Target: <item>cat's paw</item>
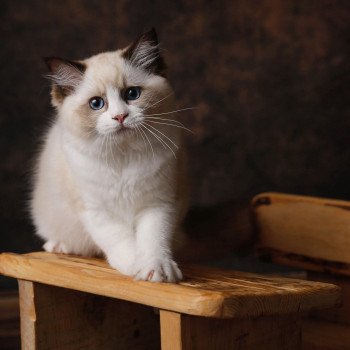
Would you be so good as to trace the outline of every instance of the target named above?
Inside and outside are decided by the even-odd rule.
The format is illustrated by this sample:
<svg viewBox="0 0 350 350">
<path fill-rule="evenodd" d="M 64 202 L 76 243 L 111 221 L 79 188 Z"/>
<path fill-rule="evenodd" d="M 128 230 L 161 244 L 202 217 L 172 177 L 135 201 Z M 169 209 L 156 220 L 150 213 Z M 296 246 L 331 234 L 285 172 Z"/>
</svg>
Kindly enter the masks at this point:
<svg viewBox="0 0 350 350">
<path fill-rule="evenodd" d="M 121 257 L 120 253 L 119 255 L 118 255 L 114 257 L 108 258 L 108 262 L 110 265 L 112 267 L 121 273 L 121 274 L 129 276 L 133 276 L 134 266 L 134 260 L 126 256 Z"/>
<path fill-rule="evenodd" d="M 183 276 L 175 261 L 168 257 L 150 257 L 148 258 L 143 258 L 136 262 L 135 267 L 135 271 L 134 278 L 137 280 L 149 281 L 154 282 L 170 282 L 174 283 L 183 279 Z"/>
<path fill-rule="evenodd" d="M 70 253 L 68 249 L 64 243 L 57 242 L 52 240 L 48 240 L 43 246 L 43 249 L 48 252 L 55 253 L 59 253 L 68 254 Z"/>
<path fill-rule="evenodd" d="M 125 243 L 126 244 L 120 244 L 112 249 L 107 255 L 107 259 L 109 264 L 114 268 L 124 275 L 133 276 L 135 256 L 135 250 L 133 246 Z"/>
</svg>

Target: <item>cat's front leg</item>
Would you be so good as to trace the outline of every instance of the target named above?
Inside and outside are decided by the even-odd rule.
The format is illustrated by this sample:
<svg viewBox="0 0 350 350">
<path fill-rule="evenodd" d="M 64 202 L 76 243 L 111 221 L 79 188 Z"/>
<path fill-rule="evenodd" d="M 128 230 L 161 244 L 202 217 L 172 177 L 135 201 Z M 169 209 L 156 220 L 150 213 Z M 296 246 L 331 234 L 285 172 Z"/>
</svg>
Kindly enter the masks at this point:
<svg viewBox="0 0 350 350">
<path fill-rule="evenodd" d="M 123 274 L 132 276 L 134 272 L 134 267 L 136 248 L 135 234 L 132 229 L 121 220 L 117 218 L 112 218 L 105 213 L 93 210 L 90 210 L 83 213 L 82 220 L 86 229 L 94 241 L 101 249 L 105 254 L 109 264 Z"/>
<path fill-rule="evenodd" d="M 172 236 L 174 231 L 175 214 L 172 208 L 162 207 L 144 209 L 138 216 L 136 228 L 136 256 L 134 272 L 135 279 L 141 280 L 145 280 L 153 282 L 175 282 L 182 279 L 182 274 L 176 263 L 172 258 L 171 245 Z"/>
</svg>

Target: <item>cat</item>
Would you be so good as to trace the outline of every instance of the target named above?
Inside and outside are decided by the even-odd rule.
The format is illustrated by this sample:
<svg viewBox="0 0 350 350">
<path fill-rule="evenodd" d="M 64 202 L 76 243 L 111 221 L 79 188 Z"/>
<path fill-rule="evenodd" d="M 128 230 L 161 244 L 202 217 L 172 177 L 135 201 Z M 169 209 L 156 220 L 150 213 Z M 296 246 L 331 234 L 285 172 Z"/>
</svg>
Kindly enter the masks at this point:
<svg viewBox="0 0 350 350">
<path fill-rule="evenodd" d="M 102 53 L 80 61 L 72 61 L 55 57 L 45 58 L 50 73 L 48 77 L 52 80 L 51 101 L 57 112 L 55 119 L 45 135 L 43 146 L 37 160 L 31 202 L 31 215 L 38 235 L 45 240 L 44 251 L 91 256 L 103 254 L 111 266 L 126 275 L 132 276 L 137 280 L 156 282 L 175 282 L 182 279 L 182 273 L 174 260 L 172 243 L 181 237 L 181 223 L 187 211 L 186 156 L 181 141 L 182 123 L 170 117 L 174 108 L 173 90 L 165 76 L 165 62 L 160 52 L 156 32 L 152 29 L 142 35 L 128 47 L 115 51 Z"/>
</svg>

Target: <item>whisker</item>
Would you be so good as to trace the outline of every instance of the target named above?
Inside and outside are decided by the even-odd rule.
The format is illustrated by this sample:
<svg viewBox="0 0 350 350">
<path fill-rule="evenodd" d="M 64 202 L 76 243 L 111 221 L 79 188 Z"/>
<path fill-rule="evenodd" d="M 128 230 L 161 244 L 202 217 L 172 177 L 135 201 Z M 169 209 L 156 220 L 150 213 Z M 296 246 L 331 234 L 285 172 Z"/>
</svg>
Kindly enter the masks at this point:
<svg viewBox="0 0 350 350">
<path fill-rule="evenodd" d="M 106 151 L 106 157 L 107 165 L 110 169 L 112 168 L 109 163 L 108 161 L 110 157 L 109 156 L 108 152 L 112 153 L 111 150 L 111 145 L 110 141 L 111 135 L 109 132 L 107 135 Z M 109 147 L 109 152 L 108 150 Z"/>
<path fill-rule="evenodd" d="M 155 156 L 153 148 L 149 139 L 146 134 L 144 130 L 141 129 L 139 130 L 143 133 L 146 138 L 146 139 L 148 142 L 152 151 L 153 157 L 154 162 L 155 160 Z M 142 124 L 141 127 L 143 126 Z M 148 130 L 147 128 L 146 130 Z"/>
<path fill-rule="evenodd" d="M 139 131 L 140 127 L 141 126 L 136 126 L 136 130 L 139 134 L 139 136 L 140 134 L 142 138 L 145 146 L 146 149 L 147 147 L 146 142 L 144 137 L 140 130 Z"/>
<path fill-rule="evenodd" d="M 165 143 L 161 138 L 152 131 L 146 128 L 148 127 L 145 126 L 146 129 L 160 142 L 164 149 L 166 149 L 166 147 L 164 143 Z"/>
<path fill-rule="evenodd" d="M 151 125 L 150 125 L 146 123 L 145 124 L 153 129 L 157 132 L 161 134 L 162 135 L 172 143 L 176 148 L 177 150 L 178 148 L 178 147 L 170 138 L 160 131 Z"/>
<path fill-rule="evenodd" d="M 166 99 L 174 93 L 172 92 L 170 93 L 161 99 L 151 105 L 146 107 L 147 109 L 150 108 L 154 107 L 155 106 Z"/>
<path fill-rule="evenodd" d="M 164 125 L 167 125 L 180 128 L 185 130 L 193 134 L 195 133 L 191 130 L 181 125 L 174 125 L 174 124 L 159 122 L 150 120 L 147 122 L 152 123 Z"/>
<path fill-rule="evenodd" d="M 144 119 L 152 119 L 165 121 L 169 121 L 180 124 L 180 125 L 185 126 L 184 124 L 177 120 L 167 118 L 155 117 L 147 117 Z"/>
<path fill-rule="evenodd" d="M 143 111 L 148 109 L 149 106 L 151 101 L 151 97 L 148 97 L 146 101 L 146 105 L 140 109 L 144 110 Z"/>
<path fill-rule="evenodd" d="M 164 145 L 172 152 L 176 160 L 176 156 L 175 153 L 169 145 L 158 135 L 157 135 L 151 130 L 146 127 L 146 125 L 141 125 L 145 128 L 161 143 L 164 148 L 165 148 Z M 150 126 L 149 124 L 148 126 Z"/>
<path fill-rule="evenodd" d="M 147 114 L 143 115 L 149 117 L 152 116 L 157 116 L 162 115 L 175 113 L 184 111 L 196 109 L 195 107 L 188 107 L 190 108 L 186 108 L 172 111 L 160 113 L 145 115 Z"/>
</svg>

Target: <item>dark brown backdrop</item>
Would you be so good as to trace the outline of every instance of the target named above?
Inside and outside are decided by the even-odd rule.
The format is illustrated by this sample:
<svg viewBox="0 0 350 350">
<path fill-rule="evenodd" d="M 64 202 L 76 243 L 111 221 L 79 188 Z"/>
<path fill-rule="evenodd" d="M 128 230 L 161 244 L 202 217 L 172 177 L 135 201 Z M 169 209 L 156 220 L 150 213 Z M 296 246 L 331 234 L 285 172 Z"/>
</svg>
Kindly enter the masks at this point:
<svg viewBox="0 0 350 350">
<path fill-rule="evenodd" d="M 270 190 L 350 199 L 350 153 L 349 142 L 350 120 L 348 112 L 349 67 L 348 40 L 350 18 L 348 1 L 299 1 L 273 0 L 251 1 L 238 0 L 212 1 L 159 1 L 96 0 L 84 1 L 38 1 L 2 0 L 0 12 L 1 40 L 0 50 L 1 58 L 1 136 L 1 224 L 0 251 L 26 251 L 39 247 L 39 241 L 32 236 L 32 230 L 25 209 L 28 190 L 28 173 L 38 138 L 52 111 L 49 105 L 48 84 L 41 75 L 46 71 L 40 57 L 53 54 L 73 58 L 83 58 L 88 55 L 126 45 L 144 29 L 153 26 L 157 28 L 169 69 L 170 77 L 177 93 L 180 107 L 199 107 L 194 111 L 182 114 L 183 122 L 195 131 L 195 135 L 187 137 L 190 154 L 190 174 L 192 185 L 192 203 L 196 205 L 215 205 L 230 200 L 248 200 L 258 192 Z"/>
</svg>

